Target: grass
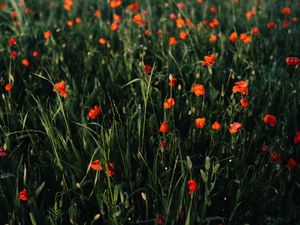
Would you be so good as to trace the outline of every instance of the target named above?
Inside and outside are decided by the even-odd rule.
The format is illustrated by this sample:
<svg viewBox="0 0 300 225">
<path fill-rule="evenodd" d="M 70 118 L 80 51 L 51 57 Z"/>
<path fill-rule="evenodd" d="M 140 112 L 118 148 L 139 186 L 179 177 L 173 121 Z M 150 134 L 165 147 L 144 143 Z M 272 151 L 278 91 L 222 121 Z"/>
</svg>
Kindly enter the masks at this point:
<svg viewBox="0 0 300 225">
<path fill-rule="evenodd" d="M 0 224 L 203 224 L 207 225 L 232 224 L 254 224 L 281 225 L 300 224 L 299 179 L 299 143 L 294 140 L 300 129 L 299 93 L 300 81 L 299 66 L 286 65 L 287 57 L 299 57 L 299 3 L 295 1 L 220 1 L 194 0 L 178 2 L 172 0 L 164 1 L 157 0 L 137 1 L 138 9 L 127 7 L 134 2 L 124 0 L 119 7 L 112 8 L 109 1 L 74 1 L 70 10 L 64 7 L 64 1 L 23 1 L 8 0 L 0 2 L 0 91 L 1 95 L 0 104 Z M 202 84 L 206 93 L 197 97 L 192 88 L 194 84 Z M 173 97 L 176 104 L 169 109 L 164 108 L 164 102 Z M 217 57 L 208 67 L 203 64 L 211 53 Z M 239 86 L 237 91 L 233 91 L 238 82 L 247 81 L 247 91 Z M 198 129 L 195 123 L 196 118 L 205 118 L 205 123 Z M 237 32 L 237 39 L 234 43 L 228 38 L 232 32 Z M 168 125 L 168 132 L 160 132 L 163 121 Z M 220 130 L 213 130 L 212 125 L 217 121 L 221 126 Z M 176 17 L 184 20 L 184 26 L 176 25 Z M 255 9 L 254 14 L 248 20 L 244 14 Z M 140 12 L 142 16 L 136 23 L 131 19 Z M 276 121 L 264 119 L 267 114 L 275 116 Z M 21 192 L 25 188 L 29 192 L 22 201 Z M 171 77 L 178 79 L 173 87 L 169 85 Z M 243 108 L 240 101 L 247 98 L 248 106 Z M 240 39 L 242 33 L 247 33 L 248 42 Z M 115 18 L 118 30 L 110 29 Z M 170 36 L 178 41 L 172 46 L 169 41 Z M 241 123 L 241 127 L 233 131 L 235 122 Z M 197 183 L 195 188 L 188 184 L 192 179 Z M 212 34 L 216 35 L 217 41 L 208 40 Z M 186 32 L 187 38 L 180 38 L 182 30 Z M 90 111 L 96 106 L 100 107 L 100 112 Z M 99 38 L 106 39 L 106 43 L 100 45 Z M 114 14 L 118 14 L 122 21 L 116 21 Z M 220 24 L 210 24 L 216 17 Z M 259 33 L 253 33 L 254 26 L 259 29 Z M 44 36 L 47 31 L 52 32 L 49 37 Z M 272 28 L 270 22 L 274 22 L 276 26 Z M 65 87 L 58 82 L 65 81 Z M 101 15 L 95 16 L 98 9 Z"/>
</svg>

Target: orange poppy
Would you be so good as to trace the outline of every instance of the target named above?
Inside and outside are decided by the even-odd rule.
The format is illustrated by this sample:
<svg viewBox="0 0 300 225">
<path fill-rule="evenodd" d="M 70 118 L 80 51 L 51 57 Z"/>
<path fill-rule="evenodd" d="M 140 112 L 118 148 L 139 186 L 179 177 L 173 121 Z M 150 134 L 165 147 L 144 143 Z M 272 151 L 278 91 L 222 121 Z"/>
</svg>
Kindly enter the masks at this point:
<svg viewBox="0 0 300 225">
<path fill-rule="evenodd" d="M 133 3 L 127 6 L 127 10 L 131 11 L 136 12 L 139 10 L 138 3 L 136 2 L 134 3 Z"/>
<path fill-rule="evenodd" d="M 80 17 L 76 17 L 78 18 L 75 18 L 75 22 L 76 24 L 80 24 L 82 21 Z"/>
<path fill-rule="evenodd" d="M 256 10 L 254 9 L 251 10 L 246 12 L 245 17 L 246 15 L 247 20 L 251 20 L 252 17 L 256 15 Z"/>
<path fill-rule="evenodd" d="M 101 14 L 100 10 L 96 10 L 94 14 L 96 18 L 97 16 L 97 18 L 101 17 L 102 14 Z"/>
<path fill-rule="evenodd" d="M 208 67 L 213 65 L 216 59 L 216 56 L 214 54 L 210 54 L 212 55 L 204 56 L 204 61 L 202 63 L 203 66 L 208 66 Z"/>
<path fill-rule="evenodd" d="M 139 13 L 135 15 L 132 19 L 133 22 L 139 25 L 145 25 L 147 23 L 145 19 L 144 21 L 142 14 Z"/>
<path fill-rule="evenodd" d="M 210 43 L 211 42 L 213 42 L 217 41 L 217 36 L 213 34 L 211 34 L 209 38 Z"/>
<path fill-rule="evenodd" d="M 61 81 L 61 82 L 56 83 L 53 88 L 53 92 L 57 92 L 58 91 L 61 96 L 65 98 L 69 95 L 68 94 L 66 90 L 66 83 L 65 81 Z"/>
<path fill-rule="evenodd" d="M 179 28 L 183 27 L 185 25 L 185 21 L 183 19 L 179 18 L 177 19 L 176 20 L 176 26 Z"/>
<path fill-rule="evenodd" d="M 100 115 L 102 111 L 101 107 L 100 107 L 96 105 L 96 106 L 93 107 L 95 108 L 91 108 L 88 113 L 88 118 L 91 119 L 95 119 Z"/>
<path fill-rule="evenodd" d="M 234 43 L 238 40 L 238 36 L 237 32 L 232 32 L 229 37 L 229 41 L 233 43 Z"/>
<path fill-rule="evenodd" d="M 180 39 L 186 39 L 188 37 L 188 33 L 185 31 L 181 31 L 179 35 Z"/>
<path fill-rule="evenodd" d="M 242 124 L 238 122 L 235 122 L 231 124 L 230 125 L 229 131 L 231 134 L 236 133 L 240 130 L 239 129 L 243 128 L 242 127 Z"/>
<path fill-rule="evenodd" d="M 110 0 L 110 7 L 112 8 L 116 8 L 122 5 L 122 0 Z"/>
<path fill-rule="evenodd" d="M 247 108 L 249 104 L 248 100 L 246 98 L 242 98 L 240 101 L 240 103 L 242 107 L 243 108 Z"/>
<path fill-rule="evenodd" d="M 111 24 L 111 29 L 112 31 L 116 31 L 120 28 L 119 27 L 118 23 L 114 22 Z"/>
<path fill-rule="evenodd" d="M 252 34 L 255 35 L 259 34 L 259 28 L 257 27 L 253 27 L 252 30 Z"/>
<path fill-rule="evenodd" d="M 72 10 L 73 2 L 72 0 L 64 0 L 64 7 L 67 11 L 71 11 Z"/>
<path fill-rule="evenodd" d="M 204 117 L 200 118 L 195 119 L 195 124 L 196 128 L 198 128 L 202 129 L 205 125 L 205 121 L 206 121 Z"/>
<path fill-rule="evenodd" d="M 5 85 L 5 90 L 8 91 L 8 92 L 12 90 L 13 86 L 12 85 L 8 83 L 8 84 Z"/>
<path fill-rule="evenodd" d="M 29 193 L 27 189 L 24 189 L 20 191 L 18 195 L 19 200 L 24 201 L 28 200 L 29 196 Z"/>
<path fill-rule="evenodd" d="M 218 26 L 219 26 L 219 20 L 216 18 L 215 18 L 209 23 L 209 27 L 213 29 L 214 28 Z"/>
<path fill-rule="evenodd" d="M 122 20 L 121 16 L 115 13 L 113 15 L 113 21 L 116 23 L 120 23 Z"/>
<path fill-rule="evenodd" d="M 237 92 L 243 95 L 248 95 L 248 82 L 246 81 L 240 81 L 236 82 L 232 89 L 233 93 L 237 93 Z"/>
<path fill-rule="evenodd" d="M 47 31 L 45 32 L 44 33 L 44 37 L 45 39 L 49 39 L 52 35 L 51 31 Z"/>
<path fill-rule="evenodd" d="M 159 132 L 160 131 L 161 133 L 165 133 L 169 132 L 169 128 L 166 122 L 163 122 L 160 126 Z"/>
<path fill-rule="evenodd" d="M 73 21 L 71 20 L 70 19 L 67 23 L 68 26 L 71 27 L 73 26 Z"/>
<path fill-rule="evenodd" d="M 167 84 L 171 87 L 172 87 L 176 84 L 177 80 L 178 79 L 172 76 L 170 76 L 169 79 L 169 84 Z"/>
<path fill-rule="evenodd" d="M 98 40 L 99 44 L 103 45 L 107 44 L 108 41 L 104 38 L 101 38 Z"/>
<path fill-rule="evenodd" d="M 252 41 L 252 37 L 246 33 L 242 33 L 241 35 L 240 33 L 240 39 L 244 44 L 248 44 Z"/>
<path fill-rule="evenodd" d="M 221 127 L 220 123 L 216 121 L 216 122 L 213 123 L 211 127 L 213 130 L 217 130 L 221 129 Z"/>
<path fill-rule="evenodd" d="M 199 84 L 193 84 L 192 88 L 194 93 L 196 96 L 205 95 L 206 92 L 203 85 Z"/>
<path fill-rule="evenodd" d="M 23 63 L 24 67 L 29 67 L 30 63 L 28 59 L 26 59 L 26 58 L 22 60 L 22 65 Z"/>
<path fill-rule="evenodd" d="M 266 114 L 263 119 L 263 122 L 268 125 L 272 127 L 274 127 L 276 125 L 277 121 L 277 119 L 274 115 L 270 114 Z"/>
<path fill-rule="evenodd" d="M 90 168 L 96 171 L 100 171 L 104 168 L 103 167 L 99 162 L 99 160 L 95 160 L 91 163 Z"/>
<path fill-rule="evenodd" d="M 173 45 L 177 44 L 177 39 L 174 37 L 170 37 L 168 41 L 169 43 L 169 45 Z"/>
<path fill-rule="evenodd" d="M 164 103 L 164 109 L 169 109 L 175 106 L 175 102 L 174 98 L 168 98 Z"/>
</svg>

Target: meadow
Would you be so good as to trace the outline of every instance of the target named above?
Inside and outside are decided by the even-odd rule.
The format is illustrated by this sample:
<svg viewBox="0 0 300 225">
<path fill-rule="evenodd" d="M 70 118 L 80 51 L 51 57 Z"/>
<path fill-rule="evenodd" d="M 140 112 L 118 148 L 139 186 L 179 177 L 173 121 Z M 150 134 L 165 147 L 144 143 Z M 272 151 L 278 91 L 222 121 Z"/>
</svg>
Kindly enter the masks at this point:
<svg viewBox="0 0 300 225">
<path fill-rule="evenodd" d="M 185 225 L 300 225 L 300 169 L 297 163 L 300 159 L 300 2 L 296 0 L 145 0 L 141 1 L 125 0 L 0 0 L 0 224 L 64 225 L 69 224 L 87 225 L 92 224 L 120 225 L 124 224 Z"/>
</svg>

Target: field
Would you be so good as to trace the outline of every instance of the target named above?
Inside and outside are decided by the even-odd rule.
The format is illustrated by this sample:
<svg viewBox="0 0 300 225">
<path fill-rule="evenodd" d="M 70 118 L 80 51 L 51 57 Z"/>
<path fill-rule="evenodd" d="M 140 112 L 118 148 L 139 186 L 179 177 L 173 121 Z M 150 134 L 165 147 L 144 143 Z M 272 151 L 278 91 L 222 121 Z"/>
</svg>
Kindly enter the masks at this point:
<svg viewBox="0 0 300 225">
<path fill-rule="evenodd" d="M 0 224 L 64 225 L 69 224 L 87 225 L 94 224 L 121 225 L 125 224 L 240 225 L 300 225 L 300 155 L 300 2 L 296 0 L 177 0 L 145 0 L 141 1 L 113 0 L 0 0 Z"/>
</svg>

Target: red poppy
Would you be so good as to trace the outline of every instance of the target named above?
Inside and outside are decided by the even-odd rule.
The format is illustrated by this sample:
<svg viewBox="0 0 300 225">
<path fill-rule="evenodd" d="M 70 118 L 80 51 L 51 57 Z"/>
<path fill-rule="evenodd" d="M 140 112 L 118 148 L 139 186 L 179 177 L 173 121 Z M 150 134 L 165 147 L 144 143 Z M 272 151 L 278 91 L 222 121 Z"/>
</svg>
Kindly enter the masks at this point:
<svg viewBox="0 0 300 225">
<path fill-rule="evenodd" d="M 232 32 L 229 37 L 229 41 L 233 43 L 234 43 L 238 40 L 238 36 L 237 32 Z"/>
<path fill-rule="evenodd" d="M 188 37 L 188 33 L 185 31 L 181 31 L 179 35 L 180 39 L 184 39 L 183 40 L 187 38 Z"/>
<path fill-rule="evenodd" d="M 176 84 L 177 80 L 175 77 L 171 76 L 169 77 L 169 81 L 168 85 L 171 87 L 172 87 Z"/>
<path fill-rule="evenodd" d="M 144 21 L 142 14 L 139 13 L 135 15 L 132 19 L 133 22 L 139 25 L 144 25 L 148 22 L 145 20 Z"/>
<path fill-rule="evenodd" d="M 156 220 L 157 225 L 164 225 L 165 223 L 165 218 L 162 214 L 158 214 Z"/>
<path fill-rule="evenodd" d="M 23 189 L 23 190 L 19 192 L 18 197 L 21 201 L 25 201 L 28 200 L 29 196 L 29 193 L 27 189 Z"/>
<path fill-rule="evenodd" d="M 16 45 L 16 41 L 14 37 L 11 37 L 8 42 L 9 46 L 11 47 L 15 45 Z"/>
<path fill-rule="evenodd" d="M 201 118 L 199 118 L 195 119 L 195 124 L 196 128 L 202 129 L 203 127 L 204 129 L 205 123 L 205 118 L 203 117 Z"/>
<path fill-rule="evenodd" d="M 93 107 L 95 108 L 91 108 L 88 113 L 88 118 L 91 119 L 95 119 L 101 114 L 102 110 L 99 106 L 96 105 L 96 106 Z"/>
<path fill-rule="evenodd" d="M 266 114 L 263 119 L 263 122 L 268 125 L 272 127 L 273 127 L 275 126 L 277 122 L 277 118 L 273 115 L 269 114 Z"/>
<path fill-rule="evenodd" d="M 213 123 L 211 127 L 213 130 L 217 130 L 221 129 L 221 127 L 220 123 L 216 121 L 216 122 Z"/>
<path fill-rule="evenodd" d="M 144 74 L 147 74 L 151 72 L 152 70 L 152 66 L 147 64 L 145 64 L 144 67 Z"/>
<path fill-rule="evenodd" d="M 110 7 L 112 8 L 116 8 L 122 5 L 122 0 L 110 0 Z"/>
<path fill-rule="evenodd" d="M 34 51 L 33 53 L 33 57 L 37 58 L 38 56 L 39 58 L 39 52 L 38 51 Z"/>
<path fill-rule="evenodd" d="M 99 44 L 103 45 L 107 44 L 108 41 L 104 38 L 101 38 L 98 40 Z"/>
<path fill-rule="evenodd" d="M 175 106 L 175 102 L 174 98 L 168 98 L 164 103 L 164 109 L 169 109 Z"/>
<path fill-rule="evenodd" d="M 252 30 L 252 34 L 254 35 L 258 35 L 259 33 L 259 28 L 257 27 L 253 27 Z"/>
<path fill-rule="evenodd" d="M 196 180 L 192 179 L 190 179 L 189 181 L 188 179 L 187 186 L 188 184 L 189 193 L 190 195 L 196 191 L 198 187 Z"/>
<path fill-rule="evenodd" d="M 281 9 L 281 13 L 286 15 L 290 15 L 292 12 L 291 8 L 287 7 L 285 7 Z"/>
<path fill-rule="evenodd" d="M 235 122 L 231 124 L 230 125 L 229 131 L 231 134 L 236 133 L 242 128 L 242 124 L 238 122 Z"/>
<path fill-rule="evenodd" d="M 13 50 L 15 51 L 11 51 L 10 53 L 10 57 L 11 59 L 15 59 L 16 58 L 18 54 L 17 51 Z"/>
<path fill-rule="evenodd" d="M 193 84 L 192 88 L 194 93 L 196 96 L 205 95 L 206 92 L 203 85 L 199 84 Z"/>
<path fill-rule="evenodd" d="M 270 152 L 270 160 L 274 163 L 280 163 L 281 161 L 281 157 L 280 153 L 276 152 Z"/>
<path fill-rule="evenodd" d="M 203 66 L 207 66 L 209 67 L 213 65 L 216 60 L 216 56 L 213 54 L 205 56 L 204 57 L 204 61 L 202 63 Z"/>
<path fill-rule="evenodd" d="M 169 132 L 169 128 L 166 122 L 163 122 L 160 127 L 159 131 L 162 133 L 166 133 Z"/>
<path fill-rule="evenodd" d="M 26 58 L 22 60 L 22 63 L 24 67 L 29 67 L 30 63 L 28 59 L 27 60 Z"/>
<path fill-rule="evenodd" d="M 173 45 L 177 44 L 177 39 L 174 37 L 170 37 L 168 41 L 169 43 L 169 45 Z"/>
<path fill-rule="evenodd" d="M 264 145 L 261 147 L 261 150 L 265 152 L 266 151 L 269 149 L 268 146 Z"/>
<path fill-rule="evenodd" d="M 5 158 L 8 154 L 6 150 L 5 150 L 3 146 L 0 146 L 0 158 Z"/>
<path fill-rule="evenodd" d="M 298 131 L 298 133 L 297 131 L 293 140 L 294 144 L 300 143 L 300 131 Z"/>
<path fill-rule="evenodd" d="M 100 171 L 104 168 L 103 167 L 99 162 L 99 160 L 95 160 L 91 163 L 90 168 L 96 171 Z"/>
<path fill-rule="evenodd" d="M 127 10 L 131 11 L 136 12 L 139 10 L 138 3 L 136 2 L 134 3 L 133 3 L 127 6 Z"/>
<path fill-rule="evenodd" d="M 5 90 L 8 91 L 8 92 L 12 90 L 13 86 L 12 85 L 8 83 L 8 84 L 5 85 Z"/>
<path fill-rule="evenodd" d="M 272 29 L 272 28 L 276 28 L 277 26 L 278 25 L 274 22 L 268 22 L 267 24 L 267 28 Z"/>
<path fill-rule="evenodd" d="M 237 82 L 236 82 L 232 89 L 233 94 L 234 93 L 238 93 L 237 92 L 243 95 L 248 95 L 248 82 L 246 81 L 239 81 Z"/>
<path fill-rule="evenodd" d="M 107 164 L 107 175 L 110 177 L 114 175 L 115 170 L 114 163 L 112 162 L 108 163 Z"/>
<path fill-rule="evenodd" d="M 48 39 L 52 36 L 52 32 L 51 31 L 48 31 L 44 32 L 44 38 L 47 39 Z"/>
<path fill-rule="evenodd" d="M 247 99 L 246 98 L 242 98 L 240 101 L 240 105 L 241 103 L 242 108 L 244 108 L 244 109 L 248 107 L 249 103 Z"/>
<path fill-rule="evenodd" d="M 61 96 L 65 98 L 69 95 L 68 94 L 66 90 L 66 83 L 65 81 L 61 81 L 61 82 L 56 83 L 53 88 L 53 92 L 54 92 L 58 91 Z"/>
<path fill-rule="evenodd" d="M 297 57 L 287 57 L 286 59 L 286 63 L 287 65 L 296 66 L 300 64 L 300 59 Z"/>
<path fill-rule="evenodd" d="M 292 169 L 296 168 L 297 166 L 297 161 L 295 159 L 291 158 L 288 160 L 288 162 L 286 166 L 287 168 Z"/>
</svg>

